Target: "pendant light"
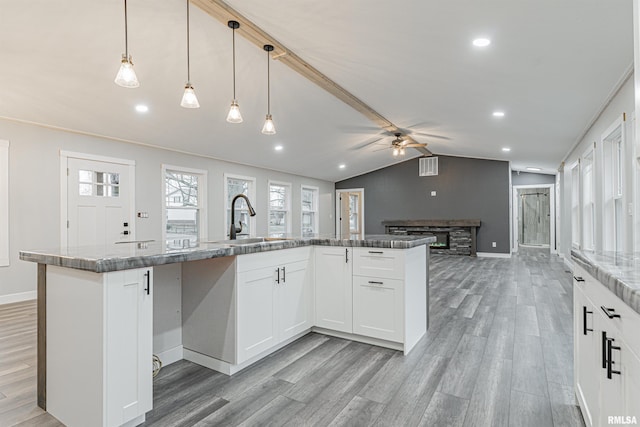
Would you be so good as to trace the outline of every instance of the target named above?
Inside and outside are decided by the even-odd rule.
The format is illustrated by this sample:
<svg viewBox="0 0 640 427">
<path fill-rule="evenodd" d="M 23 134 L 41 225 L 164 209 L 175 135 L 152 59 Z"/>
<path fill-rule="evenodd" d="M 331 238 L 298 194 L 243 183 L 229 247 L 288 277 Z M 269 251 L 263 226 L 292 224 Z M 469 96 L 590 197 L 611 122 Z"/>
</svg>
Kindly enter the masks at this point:
<svg viewBox="0 0 640 427">
<path fill-rule="evenodd" d="M 270 52 L 274 51 L 274 46 L 268 44 L 263 46 L 264 49 L 267 53 L 267 78 L 268 100 L 268 109 L 265 121 L 261 133 L 268 135 L 272 135 L 276 133 L 275 127 L 270 112 Z"/>
<path fill-rule="evenodd" d="M 240 27 L 239 22 L 232 20 L 228 21 L 228 26 L 232 29 L 233 39 L 233 99 L 226 121 L 232 123 L 240 123 L 243 121 L 237 101 L 236 96 L 236 87 L 235 80 L 236 76 L 235 67 L 235 30 Z"/>
<path fill-rule="evenodd" d="M 128 88 L 136 88 L 140 85 L 134 70 L 133 67 L 132 59 L 128 52 L 128 33 L 127 10 L 127 0 L 124 0 L 125 31 L 125 52 L 122 56 L 120 67 L 114 82 L 120 86 Z"/>
<path fill-rule="evenodd" d="M 190 80 L 190 29 L 189 0 L 187 0 L 187 40 L 187 82 L 185 86 L 184 93 L 180 105 L 185 108 L 199 108 L 200 106 L 198 101 L 193 87 Z"/>
</svg>

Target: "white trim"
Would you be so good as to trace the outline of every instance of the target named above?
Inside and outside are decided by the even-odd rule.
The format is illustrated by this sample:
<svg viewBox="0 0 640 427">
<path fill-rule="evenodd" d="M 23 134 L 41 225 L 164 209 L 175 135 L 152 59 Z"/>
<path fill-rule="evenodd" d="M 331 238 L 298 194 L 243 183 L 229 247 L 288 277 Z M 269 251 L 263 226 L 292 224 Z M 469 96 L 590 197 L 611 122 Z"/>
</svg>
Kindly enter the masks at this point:
<svg viewBox="0 0 640 427">
<path fill-rule="evenodd" d="M 512 213 L 511 217 L 514 245 L 513 252 L 517 252 L 519 243 L 518 238 L 518 233 L 517 226 L 518 228 L 517 216 L 518 212 L 517 193 L 517 189 L 524 189 L 547 188 L 549 189 L 549 199 L 550 203 L 549 210 L 549 243 L 550 253 L 555 254 L 557 253 L 557 249 L 555 246 L 556 237 L 555 202 L 555 183 L 553 184 L 539 184 L 517 185 L 513 185 Z"/>
<path fill-rule="evenodd" d="M 71 158 L 118 164 L 128 166 L 129 180 L 130 181 L 129 214 L 131 224 L 135 224 L 136 217 L 135 200 L 135 160 L 121 159 L 111 157 L 60 150 L 60 243 L 61 249 L 66 249 L 68 245 L 68 235 L 67 228 L 68 212 L 67 208 L 68 202 L 68 194 L 67 190 L 68 186 L 67 177 L 68 159 Z M 130 240 L 135 240 L 136 227 L 130 227 Z"/>
<path fill-rule="evenodd" d="M 22 292 L 5 295 L 0 296 L 0 305 L 13 303 L 25 301 L 34 300 L 37 298 L 37 293 L 35 290 L 33 291 Z"/>
<path fill-rule="evenodd" d="M 286 211 L 286 224 L 285 234 L 289 236 L 292 232 L 292 225 L 293 219 L 292 208 L 293 188 L 292 183 L 288 182 L 273 180 L 269 179 L 267 183 L 267 216 L 266 220 L 267 236 L 271 236 L 269 228 L 270 214 L 272 210 L 270 202 L 271 191 L 271 185 L 277 185 L 282 186 L 287 188 L 286 201 L 285 211 Z"/>
<path fill-rule="evenodd" d="M 200 210 L 200 226 L 198 238 L 202 241 L 208 237 L 207 224 L 208 226 L 208 210 L 207 195 L 208 171 L 204 170 L 166 164 L 162 164 L 161 169 L 161 194 L 162 200 L 161 205 L 162 237 L 162 241 L 166 242 L 166 229 L 165 218 L 167 217 L 165 196 L 166 196 L 166 170 L 186 173 L 195 175 L 199 175 L 198 184 L 198 206 Z"/>
<path fill-rule="evenodd" d="M 246 196 L 251 200 L 253 205 L 257 205 L 256 194 L 256 178 L 254 177 L 245 176 L 229 173 L 223 173 L 223 195 L 224 199 L 223 208 L 223 225 L 224 235 L 226 236 L 229 231 L 226 226 L 228 219 L 227 211 L 229 208 L 227 205 L 229 199 L 227 181 L 229 178 L 249 181 L 253 182 L 249 189 L 249 195 Z M 256 237 L 256 221 L 255 217 L 250 217 L 250 226 L 251 230 L 250 237 Z"/>
<path fill-rule="evenodd" d="M 513 254 L 509 253 L 504 253 L 484 252 L 478 252 L 476 253 L 477 257 L 490 258 L 511 258 Z"/>
<path fill-rule="evenodd" d="M 184 358 L 184 350 L 182 345 L 180 345 L 164 351 L 157 354 L 158 358 L 162 361 L 162 367 L 164 367 L 181 360 Z"/>
<path fill-rule="evenodd" d="M 314 219 L 314 234 L 319 234 L 319 219 L 320 215 L 319 198 L 320 191 L 319 187 L 305 184 L 301 184 L 300 189 L 300 232 L 301 238 L 304 234 L 303 227 L 303 216 L 304 212 L 302 208 L 302 202 L 303 198 L 302 195 L 305 189 L 310 190 L 314 192 L 314 200 L 313 202 L 315 210 L 310 212 L 315 212 Z"/>
<path fill-rule="evenodd" d="M 10 144 L 8 140 L 0 140 L 0 267 L 5 267 L 10 265 L 10 255 L 9 214 L 9 166 L 9 148 Z"/>
</svg>

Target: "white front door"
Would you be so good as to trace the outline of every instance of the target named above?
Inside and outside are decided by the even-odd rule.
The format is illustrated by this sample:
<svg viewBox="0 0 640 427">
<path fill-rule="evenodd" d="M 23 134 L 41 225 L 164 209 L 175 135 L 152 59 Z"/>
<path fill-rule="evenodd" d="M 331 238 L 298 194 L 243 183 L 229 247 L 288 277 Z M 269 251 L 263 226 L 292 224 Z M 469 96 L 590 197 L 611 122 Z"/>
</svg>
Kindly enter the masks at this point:
<svg viewBox="0 0 640 427">
<path fill-rule="evenodd" d="M 130 240 L 133 235 L 133 222 L 131 204 L 131 198 L 133 186 L 133 178 L 130 169 L 131 165 L 68 157 L 67 166 L 67 247 L 73 247 L 91 245 L 101 245 Z"/>
</svg>

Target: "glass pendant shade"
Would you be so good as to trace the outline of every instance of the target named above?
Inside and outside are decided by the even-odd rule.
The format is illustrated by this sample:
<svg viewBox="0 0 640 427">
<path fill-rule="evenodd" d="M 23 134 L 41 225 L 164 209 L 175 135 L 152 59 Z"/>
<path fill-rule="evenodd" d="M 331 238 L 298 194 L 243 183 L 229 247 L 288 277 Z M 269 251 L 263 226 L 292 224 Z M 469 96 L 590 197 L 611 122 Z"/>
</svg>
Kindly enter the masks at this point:
<svg viewBox="0 0 640 427">
<path fill-rule="evenodd" d="M 193 87 L 190 83 L 186 83 L 184 93 L 180 105 L 185 108 L 199 108 L 200 106 Z"/>
<path fill-rule="evenodd" d="M 393 151 L 393 156 L 398 156 L 399 152 L 397 148 L 394 148 Z"/>
<path fill-rule="evenodd" d="M 265 121 L 261 132 L 264 134 L 268 135 L 272 135 L 276 133 L 275 126 L 273 122 L 272 118 L 273 117 L 269 114 L 266 115 L 266 119 Z"/>
<path fill-rule="evenodd" d="M 405 156 L 405 150 L 404 148 L 400 148 L 400 152 L 399 154 L 403 156 L 404 154 Z"/>
<path fill-rule="evenodd" d="M 131 62 L 131 57 L 127 58 L 126 55 L 123 55 L 120 67 L 114 82 L 120 86 L 127 88 L 136 88 L 140 85 L 134 70 L 132 60 Z"/>
<path fill-rule="evenodd" d="M 240 123 L 244 120 L 243 119 L 240 112 L 239 106 L 235 98 L 232 102 L 227 118 L 227 122 L 232 123 Z"/>
</svg>

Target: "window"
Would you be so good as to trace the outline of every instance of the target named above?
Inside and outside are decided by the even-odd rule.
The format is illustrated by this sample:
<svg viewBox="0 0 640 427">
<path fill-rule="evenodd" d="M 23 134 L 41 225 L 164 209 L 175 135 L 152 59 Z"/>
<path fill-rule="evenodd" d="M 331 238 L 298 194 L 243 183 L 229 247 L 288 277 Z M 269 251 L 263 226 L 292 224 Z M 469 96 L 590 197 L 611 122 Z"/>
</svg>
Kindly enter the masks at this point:
<svg viewBox="0 0 640 427">
<path fill-rule="evenodd" d="M 206 171 L 202 171 L 169 166 L 163 166 L 164 183 L 163 228 L 168 248 L 181 248 L 193 246 L 198 240 L 206 238 L 206 217 L 205 213 L 206 201 Z"/>
<path fill-rule="evenodd" d="M 302 185 L 301 190 L 301 227 L 302 237 L 310 237 L 318 234 L 318 199 L 319 189 L 316 187 Z"/>
<path fill-rule="evenodd" d="M 359 234 L 359 215 L 360 211 L 359 194 L 357 193 L 349 193 L 349 223 L 350 233 L 355 234 Z"/>
<path fill-rule="evenodd" d="M 606 131 L 603 137 L 603 210 L 604 215 L 603 222 L 603 250 L 615 250 L 622 251 L 624 248 L 624 224 L 623 201 L 623 122 L 620 118 Z"/>
<path fill-rule="evenodd" d="M 233 175 L 229 174 L 225 174 L 225 189 L 225 229 L 228 236 L 231 223 L 231 204 L 234 197 L 239 194 L 243 194 L 247 196 L 253 205 L 255 202 L 255 178 Z M 250 217 L 247 205 L 245 200 L 241 198 L 236 201 L 235 208 L 235 219 L 236 227 L 242 227 L 241 231 L 237 233 L 237 236 L 255 236 L 255 221 L 254 217 Z"/>
<path fill-rule="evenodd" d="M 120 194 L 120 173 L 87 170 L 78 170 L 78 195 L 83 196 L 112 197 L 117 198 Z"/>
<path fill-rule="evenodd" d="M 582 178 L 581 182 L 582 186 L 582 237 L 583 249 L 592 250 L 595 248 L 595 208 L 594 163 L 594 151 L 592 150 L 585 154 L 582 160 L 581 165 Z"/>
<path fill-rule="evenodd" d="M 580 248 L 580 238 L 581 234 L 580 217 L 580 163 L 576 162 L 571 169 L 571 212 L 572 234 L 572 246 L 576 248 Z"/>
<path fill-rule="evenodd" d="M 0 140 L 0 266 L 9 266 L 9 189 L 8 185 L 9 179 L 9 142 L 4 140 Z"/>
<path fill-rule="evenodd" d="M 291 232 L 291 184 L 269 181 L 269 214 L 268 235 L 271 237 L 284 237 Z"/>
</svg>

